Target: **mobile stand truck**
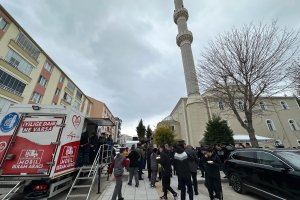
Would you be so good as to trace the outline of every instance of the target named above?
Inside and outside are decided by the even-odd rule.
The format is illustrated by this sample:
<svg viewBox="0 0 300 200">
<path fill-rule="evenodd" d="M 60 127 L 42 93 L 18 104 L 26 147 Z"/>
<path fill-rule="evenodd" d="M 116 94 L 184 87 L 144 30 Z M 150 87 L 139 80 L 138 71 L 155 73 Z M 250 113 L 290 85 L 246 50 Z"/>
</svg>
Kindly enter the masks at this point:
<svg viewBox="0 0 300 200">
<path fill-rule="evenodd" d="M 76 167 L 76 163 L 80 145 L 80 140 L 83 129 L 94 129 L 93 131 L 97 134 L 97 125 L 89 125 L 84 114 L 69 106 L 43 105 L 33 105 L 11 104 L 7 103 L 4 107 L 0 115 L 0 194 L 9 193 L 22 193 L 24 199 L 46 199 L 52 197 L 74 185 L 74 180 L 82 169 Z M 95 161 L 93 167 L 97 167 L 99 162 L 95 164 Z M 95 174 L 90 171 L 89 176 Z M 4 199 L 9 199 L 7 194 Z M 99 161 L 99 154 L 97 158 Z"/>
</svg>

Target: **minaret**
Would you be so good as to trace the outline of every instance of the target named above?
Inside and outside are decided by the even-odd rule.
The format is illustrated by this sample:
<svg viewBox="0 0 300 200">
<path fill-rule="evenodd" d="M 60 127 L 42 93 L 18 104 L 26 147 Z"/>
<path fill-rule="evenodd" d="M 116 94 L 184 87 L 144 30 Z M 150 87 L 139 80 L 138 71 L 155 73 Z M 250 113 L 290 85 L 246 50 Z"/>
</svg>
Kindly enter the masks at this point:
<svg viewBox="0 0 300 200">
<path fill-rule="evenodd" d="M 183 0 L 174 0 L 175 5 L 174 16 L 174 22 L 177 24 L 178 28 L 178 34 L 176 38 L 177 45 L 180 47 L 181 51 L 183 64 L 186 83 L 186 85 L 188 97 L 197 95 L 198 96 L 200 95 L 197 77 L 195 67 L 192 50 L 191 48 L 191 44 L 193 41 L 193 37 L 192 32 L 188 30 L 187 23 L 188 17 L 189 17 L 187 9 L 185 9 L 183 4 Z"/>
<path fill-rule="evenodd" d="M 205 125 L 208 120 L 209 114 L 208 110 L 209 106 L 200 95 L 198 82 L 195 67 L 191 46 L 193 39 L 192 33 L 188 30 L 187 23 L 188 17 L 189 17 L 187 9 L 184 8 L 183 4 L 183 0 L 174 0 L 175 6 L 174 17 L 174 21 L 178 27 L 178 34 L 176 38 L 177 45 L 180 47 L 181 51 L 185 77 L 188 97 L 182 109 L 183 116 L 178 119 L 181 127 L 180 135 L 187 143 L 194 146 L 198 146 L 201 139 L 203 139 L 203 134 L 205 130 Z"/>
</svg>

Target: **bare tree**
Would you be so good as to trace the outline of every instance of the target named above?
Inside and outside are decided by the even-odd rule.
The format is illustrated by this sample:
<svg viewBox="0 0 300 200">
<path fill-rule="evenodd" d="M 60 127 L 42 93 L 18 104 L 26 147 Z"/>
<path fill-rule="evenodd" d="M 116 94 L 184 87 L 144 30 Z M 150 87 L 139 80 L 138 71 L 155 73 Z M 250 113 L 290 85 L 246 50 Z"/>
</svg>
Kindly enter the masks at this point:
<svg viewBox="0 0 300 200">
<path fill-rule="evenodd" d="M 292 81 L 293 79 L 295 93 L 299 101 L 300 95 L 300 59 L 297 59 L 299 60 L 295 62 L 294 72 L 293 70 L 292 75 L 293 73 Z"/>
<path fill-rule="evenodd" d="M 198 67 L 199 78 L 201 87 L 212 92 L 213 96 L 222 100 L 228 105 L 241 125 L 248 133 L 253 147 L 258 147 L 258 142 L 255 136 L 255 132 L 253 122 L 253 111 L 261 96 L 270 96 L 283 91 L 290 86 L 289 77 L 291 68 L 295 58 L 299 54 L 298 32 L 288 30 L 279 28 L 276 22 L 272 22 L 271 24 L 247 25 L 240 29 L 234 28 L 229 32 L 218 36 L 215 41 L 211 41 Z"/>
</svg>

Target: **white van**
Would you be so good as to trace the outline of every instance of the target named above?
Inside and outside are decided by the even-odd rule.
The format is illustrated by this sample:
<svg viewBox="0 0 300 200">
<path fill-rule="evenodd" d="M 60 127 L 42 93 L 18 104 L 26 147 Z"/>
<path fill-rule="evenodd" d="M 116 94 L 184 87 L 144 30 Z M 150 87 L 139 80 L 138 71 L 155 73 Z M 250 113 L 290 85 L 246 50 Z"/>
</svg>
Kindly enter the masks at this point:
<svg viewBox="0 0 300 200">
<path fill-rule="evenodd" d="M 137 144 L 140 142 L 138 141 L 126 141 L 125 147 L 128 147 L 130 149 L 132 145 L 136 145 L 134 146 L 137 147 Z"/>
</svg>

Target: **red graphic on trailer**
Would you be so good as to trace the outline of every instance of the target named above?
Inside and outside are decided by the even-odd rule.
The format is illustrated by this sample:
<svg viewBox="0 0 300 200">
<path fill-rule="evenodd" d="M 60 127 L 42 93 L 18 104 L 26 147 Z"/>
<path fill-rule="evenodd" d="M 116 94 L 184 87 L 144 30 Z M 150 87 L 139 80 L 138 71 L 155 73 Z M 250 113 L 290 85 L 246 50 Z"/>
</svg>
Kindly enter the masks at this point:
<svg viewBox="0 0 300 200">
<path fill-rule="evenodd" d="M 0 144 L 0 152 L 1 154 L 3 150 L 4 151 L 7 145 L 7 142 L 5 141 L 1 141 Z"/>
<path fill-rule="evenodd" d="M 11 135 L 3 136 L 0 135 L 0 141 L 1 139 L 0 146 L 0 167 L 2 166 L 2 162 L 5 160 L 3 158 L 7 149 L 7 145 L 8 145 L 10 141 L 12 136 Z"/>
<path fill-rule="evenodd" d="M 63 145 L 61 148 L 61 149 L 57 163 L 56 167 L 55 168 L 55 173 L 69 169 L 74 168 L 75 168 L 77 156 L 79 145 L 79 141 L 75 141 L 77 142 L 73 142 Z"/>
<path fill-rule="evenodd" d="M 61 128 L 61 127 L 56 125 L 62 124 L 65 118 L 60 116 L 24 116 L 15 137 L 14 142 L 7 153 L 7 155 L 11 155 L 10 159 L 6 160 L 2 163 L 3 175 L 18 175 L 27 174 L 44 175 L 49 174 L 52 164 L 54 158 L 54 154 L 56 147 L 55 142 L 58 140 Z"/>
<path fill-rule="evenodd" d="M 43 166 L 41 163 L 43 157 L 44 151 L 45 150 L 40 150 L 30 149 L 28 150 L 22 150 L 17 163 L 12 166 L 14 168 L 24 168 L 22 169 L 29 168 L 42 168 Z"/>
<path fill-rule="evenodd" d="M 9 160 L 6 161 L 3 166 L 3 174 L 13 174 L 11 175 L 24 173 L 31 174 L 42 174 L 49 171 L 49 165 L 45 164 L 53 159 L 51 153 L 53 152 L 54 146 L 55 145 L 39 145 L 32 142 L 31 141 L 21 137 L 17 137 L 16 140 L 16 144 L 23 144 L 21 145 L 17 145 L 13 148 L 11 150 L 9 153 L 16 156 L 15 159 Z"/>
<path fill-rule="evenodd" d="M 76 115 L 74 115 L 72 119 L 73 126 L 77 129 L 79 126 L 81 122 L 81 117 Z"/>
</svg>

